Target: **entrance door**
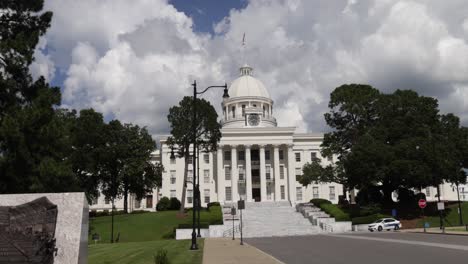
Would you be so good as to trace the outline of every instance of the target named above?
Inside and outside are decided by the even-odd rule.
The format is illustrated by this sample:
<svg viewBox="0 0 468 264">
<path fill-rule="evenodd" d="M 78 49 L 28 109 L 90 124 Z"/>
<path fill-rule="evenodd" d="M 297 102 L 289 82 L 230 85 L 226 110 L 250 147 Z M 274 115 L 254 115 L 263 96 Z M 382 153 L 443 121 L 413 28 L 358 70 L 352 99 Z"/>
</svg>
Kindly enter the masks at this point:
<svg viewBox="0 0 468 264">
<path fill-rule="evenodd" d="M 260 188 L 252 188 L 252 196 L 255 202 L 260 202 L 261 200 L 261 195 Z"/>
<path fill-rule="evenodd" d="M 152 208 L 153 206 L 153 197 L 152 195 L 148 195 L 146 198 L 146 208 Z"/>
</svg>

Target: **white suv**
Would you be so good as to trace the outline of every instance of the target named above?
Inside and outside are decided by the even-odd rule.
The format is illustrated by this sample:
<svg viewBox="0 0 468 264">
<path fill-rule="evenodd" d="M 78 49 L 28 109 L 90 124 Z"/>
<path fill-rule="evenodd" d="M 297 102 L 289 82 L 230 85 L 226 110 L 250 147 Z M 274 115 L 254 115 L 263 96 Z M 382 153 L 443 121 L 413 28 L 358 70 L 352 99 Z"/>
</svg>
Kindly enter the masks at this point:
<svg viewBox="0 0 468 264">
<path fill-rule="evenodd" d="M 390 229 L 396 230 L 400 229 L 402 226 L 400 222 L 400 221 L 397 220 L 392 218 L 382 218 L 384 219 L 380 219 L 370 224 L 369 223 L 368 230 L 372 232 L 376 230 L 380 232 L 381 231 L 385 229 L 388 230 L 392 230 Z"/>
</svg>

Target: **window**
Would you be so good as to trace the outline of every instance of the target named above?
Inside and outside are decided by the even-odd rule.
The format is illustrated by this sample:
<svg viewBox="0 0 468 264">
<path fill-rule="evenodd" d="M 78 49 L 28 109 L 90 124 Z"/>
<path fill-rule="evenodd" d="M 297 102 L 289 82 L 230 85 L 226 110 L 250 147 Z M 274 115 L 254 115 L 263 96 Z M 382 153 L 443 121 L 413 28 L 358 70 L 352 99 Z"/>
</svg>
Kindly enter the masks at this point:
<svg viewBox="0 0 468 264">
<path fill-rule="evenodd" d="M 279 159 L 282 160 L 284 159 L 284 154 L 283 150 L 279 150 Z"/>
<path fill-rule="evenodd" d="M 210 203 L 210 190 L 208 189 L 204 189 L 204 202 L 206 203 Z"/>
<path fill-rule="evenodd" d="M 265 172 L 266 170 L 266 179 L 269 180 L 271 179 L 271 166 L 267 165 L 266 168 Z"/>
<path fill-rule="evenodd" d="M 235 115 L 236 107 L 234 106 L 230 109 L 232 109 L 232 117 L 235 118 L 236 116 Z"/>
<path fill-rule="evenodd" d="M 110 204 L 110 200 L 106 198 L 105 199 L 105 203 L 106 205 Z"/>
<path fill-rule="evenodd" d="M 265 187 L 267 187 L 267 200 L 271 200 L 272 198 L 272 186 L 273 185 L 269 184 Z"/>
<path fill-rule="evenodd" d="M 137 200 L 136 198 L 135 203 L 135 208 L 138 209 L 141 207 L 141 200 Z"/>
<path fill-rule="evenodd" d="M 95 205 L 98 204 L 99 194 L 98 192 L 98 195 L 91 200 L 91 205 Z"/>
<path fill-rule="evenodd" d="M 170 173 L 170 182 L 171 184 L 175 184 L 176 182 L 176 172 L 175 170 L 171 170 Z"/>
<path fill-rule="evenodd" d="M 231 170 L 230 166 L 225 166 L 225 180 L 231 180 Z"/>
<path fill-rule="evenodd" d="M 296 200 L 298 201 L 302 201 L 302 187 L 296 187 Z"/>
<path fill-rule="evenodd" d="M 176 190 L 170 190 L 170 198 L 176 198 Z"/>
<path fill-rule="evenodd" d="M 242 117 L 245 117 L 245 109 L 246 105 L 242 105 Z"/>
<path fill-rule="evenodd" d="M 280 179 L 284 179 L 284 173 L 285 175 L 284 170 L 284 165 L 280 165 Z"/>
<path fill-rule="evenodd" d="M 226 161 L 230 161 L 231 159 L 231 151 L 225 151 L 224 154 L 224 160 Z"/>
<path fill-rule="evenodd" d="M 193 182 L 193 171 L 192 170 L 188 170 L 187 181 L 189 182 Z"/>
<path fill-rule="evenodd" d="M 232 201 L 232 194 L 231 187 L 225 187 L 225 196 L 227 201 Z"/>
<path fill-rule="evenodd" d="M 263 106 L 263 117 L 265 117 L 265 110 L 266 112 L 265 106 Z"/>
<path fill-rule="evenodd" d="M 176 164 L 176 158 L 172 159 L 170 159 L 170 164 Z"/>
<path fill-rule="evenodd" d="M 239 180 L 245 180 L 245 171 L 243 167 L 244 166 L 240 166 L 238 167 L 239 175 Z"/>
<path fill-rule="evenodd" d="M 313 187 L 313 196 L 314 200 L 315 198 L 319 198 L 319 188 L 317 187 Z"/>
<path fill-rule="evenodd" d="M 335 200 L 335 186 L 329 186 L 329 200 Z"/>
<path fill-rule="evenodd" d="M 208 170 L 204 170 L 204 183 L 210 183 L 210 171 Z"/>
<path fill-rule="evenodd" d="M 426 190 L 426 196 L 429 196 L 427 197 L 431 196 L 431 192 L 430 187 L 427 187 Z"/>
<path fill-rule="evenodd" d="M 209 164 L 209 157 L 210 159 L 209 154 L 205 154 L 203 155 L 205 164 Z"/>
<path fill-rule="evenodd" d="M 280 187 L 281 196 L 281 200 L 284 200 L 285 198 L 285 187 L 286 186 L 282 185 Z"/>
<path fill-rule="evenodd" d="M 187 190 L 187 203 L 191 204 L 193 201 L 193 190 Z"/>
<path fill-rule="evenodd" d="M 193 156 L 191 155 L 189 155 L 188 160 L 188 164 L 193 164 Z"/>
<path fill-rule="evenodd" d="M 300 153 L 295 153 L 295 158 L 296 162 L 300 162 L 301 161 L 301 157 Z"/>
<path fill-rule="evenodd" d="M 271 151 L 267 150 L 265 152 L 265 158 L 266 160 L 270 160 L 270 152 Z"/>
<path fill-rule="evenodd" d="M 317 159 L 317 153 L 315 152 L 311 152 L 311 161 L 313 161 L 316 157 Z"/>
<path fill-rule="evenodd" d="M 244 161 L 245 159 L 245 151 L 239 151 L 238 154 L 239 154 L 238 159 L 240 161 Z"/>
</svg>

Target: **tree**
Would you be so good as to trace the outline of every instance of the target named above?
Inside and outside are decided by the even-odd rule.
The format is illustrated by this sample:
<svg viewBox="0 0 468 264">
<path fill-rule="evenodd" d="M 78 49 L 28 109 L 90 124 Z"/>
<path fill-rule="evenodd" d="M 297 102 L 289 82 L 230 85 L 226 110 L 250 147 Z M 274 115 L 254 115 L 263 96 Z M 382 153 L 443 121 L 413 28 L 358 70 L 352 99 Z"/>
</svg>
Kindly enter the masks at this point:
<svg viewBox="0 0 468 264">
<path fill-rule="evenodd" d="M 332 175 L 333 181 L 343 185 L 343 195 L 346 199 L 346 189 L 355 187 L 347 181 L 346 173 L 344 163 L 353 146 L 366 131 L 370 127 L 377 121 L 378 116 L 377 103 L 380 96 L 380 92 L 371 86 L 359 84 L 347 84 L 336 88 L 331 94 L 329 104 L 330 112 L 325 114 L 325 121 L 334 131 L 325 134 L 322 146 L 322 156 L 329 157 L 334 154 L 338 156 L 338 160 L 332 170 Z"/>
<path fill-rule="evenodd" d="M 43 7 L 43 1 L 12 0 L 10 1 L 0 1 L 0 54 L 0 175 L 0 193 L 76 191 L 78 185 L 71 169 L 70 161 L 66 158 L 69 151 L 67 124 L 68 116 L 56 108 L 60 103 L 61 97 L 59 87 L 50 87 L 42 76 L 34 81 L 29 73 L 29 67 L 34 59 L 33 54 L 39 39 L 46 31 L 50 24 L 52 12 L 41 12 Z"/>
<path fill-rule="evenodd" d="M 94 111 L 93 109 L 83 109 L 77 118 L 74 112 L 72 113 L 75 118 L 70 133 L 72 149 L 70 158 L 72 165 L 73 172 L 77 176 L 81 189 L 85 191 L 89 202 L 90 201 L 98 196 L 98 189 L 101 177 L 101 164 L 102 160 L 100 154 L 105 145 L 105 139 L 104 135 L 105 131 L 105 125 L 102 114 Z"/>
<path fill-rule="evenodd" d="M 184 171 L 184 180 L 180 211 L 182 213 L 184 212 L 186 199 L 187 179 L 189 160 L 191 153 L 190 147 L 193 142 L 193 131 L 192 126 L 194 122 L 193 117 L 193 98 L 186 96 L 179 103 L 179 105 L 171 107 L 169 110 L 168 118 L 171 128 L 171 136 L 168 138 L 167 143 L 170 147 L 176 151 L 178 157 L 184 158 L 185 162 Z M 207 152 L 215 151 L 217 149 L 217 145 L 221 137 L 220 124 L 218 121 L 218 116 L 213 106 L 207 101 L 203 99 L 197 99 L 196 140 L 200 150 Z"/>
<path fill-rule="evenodd" d="M 139 126 L 127 124 L 123 125 L 117 120 L 113 120 L 105 127 L 105 146 L 98 152 L 102 161 L 100 166 L 102 193 L 113 203 L 116 198 L 124 197 L 124 211 L 128 212 L 127 203 L 130 192 L 135 195 L 137 199 L 141 199 L 155 187 L 161 186 L 163 165 L 151 163 L 151 152 L 155 150 L 156 144 L 145 128 L 140 128 Z"/>
</svg>

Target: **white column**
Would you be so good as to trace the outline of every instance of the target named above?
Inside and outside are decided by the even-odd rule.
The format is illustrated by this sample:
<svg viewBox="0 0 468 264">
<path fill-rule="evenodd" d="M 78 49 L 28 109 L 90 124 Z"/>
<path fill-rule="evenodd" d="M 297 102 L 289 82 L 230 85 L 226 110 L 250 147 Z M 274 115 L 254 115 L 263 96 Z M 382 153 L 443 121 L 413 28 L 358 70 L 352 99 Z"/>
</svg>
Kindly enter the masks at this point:
<svg viewBox="0 0 468 264">
<path fill-rule="evenodd" d="M 251 167 L 251 145 L 245 145 L 245 157 L 246 167 L 245 165 L 246 171 L 245 170 L 246 175 L 246 188 L 247 202 L 252 202 L 252 186 Z"/>
<path fill-rule="evenodd" d="M 223 146 L 219 144 L 217 152 L 217 176 L 218 202 L 223 203 L 225 199 L 225 187 L 224 182 L 225 178 L 224 174 L 223 157 Z"/>
<path fill-rule="evenodd" d="M 275 193 L 275 199 L 276 201 L 280 201 L 281 200 L 280 187 L 280 180 L 279 182 L 280 175 L 279 168 L 280 170 L 279 157 L 279 149 L 277 145 L 274 145 L 274 151 L 273 155 L 274 161 L 274 175 Z"/>
<path fill-rule="evenodd" d="M 295 159 L 293 151 L 293 145 L 291 144 L 292 145 L 288 145 L 288 183 L 289 195 L 289 199 L 291 202 L 295 202 L 296 198 L 296 184 L 295 165 Z"/>
<path fill-rule="evenodd" d="M 266 183 L 265 164 L 265 147 L 264 145 L 260 145 L 260 152 L 259 150 L 260 158 L 260 183 L 261 197 L 261 201 L 265 201 L 267 200 L 266 189 Z"/>
<path fill-rule="evenodd" d="M 234 202 L 238 200 L 239 200 L 238 187 L 238 177 L 237 158 L 237 146 L 235 145 L 231 145 L 231 166 L 232 164 L 231 173 L 231 183 L 232 197 L 232 201 Z"/>
</svg>

